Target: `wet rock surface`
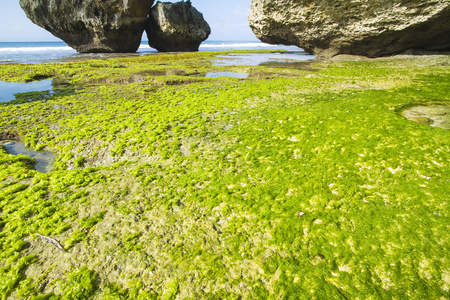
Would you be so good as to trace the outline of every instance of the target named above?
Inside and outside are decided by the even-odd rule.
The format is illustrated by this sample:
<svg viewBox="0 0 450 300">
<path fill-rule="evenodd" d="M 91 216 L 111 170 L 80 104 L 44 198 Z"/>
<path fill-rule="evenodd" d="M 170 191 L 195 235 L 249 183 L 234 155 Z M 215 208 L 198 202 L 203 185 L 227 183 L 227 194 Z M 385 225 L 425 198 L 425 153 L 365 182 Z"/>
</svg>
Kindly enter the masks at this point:
<svg viewBox="0 0 450 300">
<path fill-rule="evenodd" d="M 368 61 L 335 63 L 291 61 L 277 56 L 276 67 L 238 66 L 212 66 L 213 53 L 165 54 L 134 58 L 34 66 L 34 74 L 46 74 L 51 67 L 71 83 L 88 84 L 82 93 L 23 105 L 1 107 L 2 130 L 18 132 L 31 148 L 50 149 L 58 154 L 54 171 L 44 174 L 32 171 L 32 159 L 23 155 L 10 155 L 1 147 L 0 194 L 2 210 L 0 229 L 2 279 L 6 278 L 3 299 L 45 298 L 88 299 L 192 299 L 251 298 L 264 299 L 282 296 L 295 299 L 302 295 L 322 295 L 326 299 L 404 298 L 413 294 L 419 299 L 446 298 L 449 282 L 445 272 L 450 264 L 443 255 L 443 246 L 448 236 L 447 223 L 448 133 L 444 130 L 413 123 L 396 114 L 396 110 L 414 101 L 448 103 L 450 57 L 386 58 Z M 33 66 L 23 64 L 2 66 L 3 80 L 19 79 L 10 75 L 27 73 Z M 199 78 L 207 72 L 245 72 L 250 74 L 248 81 L 220 77 L 212 79 Z M 67 252 L 60 251 L 36 233 L 58 241 Z M 128 77 L 145 80 L 128 84 Z M 197 82 L 186 84 L 190 73 Z"/>
<path fill-rule="evenodd" d="M 30 20 L 48 31 L 65 42 L 70 46 L 79 52 L 135 52 L 139 47 L 141 41 L 141 37 L 146 25 L 148 13 L 154 1 L 152 0 L 126 0 L 104 1 L 89 0 L 85 1 L 59 0 L 20 0 L 20 5 Z"/>
<path fill-rule="evenodd" d="M 433 51 L 448 51 L 450 47 L 450 2 L 437 0 L 417 1 L 376 1 L 372 0 L 350 1 L 303 1 L 285 0 L 281 1 L 265 0 L 252 0 L 249 24 L 255 34 L 261 41 L 272 44 L 296 45 L 320 57 L 330 57 L 340 54 L 349 54 L 376 57 L 400 53 L 410 49 L 417 49 Z"/>
<path fill-rule="evenodd" d="M 413 106 L 406 109 L 401 112 L 401 114 L 408 119 L 422 124 L 428 125 L 445 129 L 450 129 L 450 106 L 440 105 L 431 105 L 427 106 Z"/>
<path fill-rule="evenodd" d="M 150 46 L 161 52 L 178 52 L 197 51 L 201 43 L 208 38 L 211 32 L 209 25 L 204 19 L 201 13 L 188 1 L 175 3 L 165 2 L 157 2 L 151 10 L 149 17 L 149 22 L 146 30 Z"/>
</svg>

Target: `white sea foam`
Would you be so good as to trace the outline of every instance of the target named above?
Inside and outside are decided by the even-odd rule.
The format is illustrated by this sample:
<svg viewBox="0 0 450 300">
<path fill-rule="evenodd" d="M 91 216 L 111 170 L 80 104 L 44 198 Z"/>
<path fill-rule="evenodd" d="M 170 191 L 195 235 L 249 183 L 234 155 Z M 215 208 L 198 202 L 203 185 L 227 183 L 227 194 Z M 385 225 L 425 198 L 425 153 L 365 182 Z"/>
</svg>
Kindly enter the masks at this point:
<svg viewBox="0 0 450 300">
<path fill-rule="evenodd" d="M 143 50 L 147 51 L 151 50 L 156 51 L 156 50 L 152 48 L 147 44 L 141 44 L 138 50 L 139 51 L 143 51 Z"/>
<path fill-rule="evenodd" d="M 63 42 L 0 42 L 0 64 L 7 62 L 26 63 L 56 62 L 69 60 L 72 58 L 95 57 L 105 57 L 105 54 L 78 54 L 75 50 L 68 46 Z M 258 42 L 260 41 L 207 41 L 200 45 L 199 51 L 212 51 L 253 50 L 259 50 L 264 49 L 273 50 L 277 49 L 294 50 L 298 50 L 299 48 L 291 46 L 274 45 Z M 138 55 L 145 55 L 157 51 L 148 45 L 148 42 L 143 41 L 138 50 Z"/>
<path fill-rule="evenodd" d="M 35 52 L 42 53 L 65 51 L 75 52 L 75 50 L 68 46 L 63 46 L 61 47 L 16 47 L 0 48 L 0 53 L 26 53 Z"/>
</svg>

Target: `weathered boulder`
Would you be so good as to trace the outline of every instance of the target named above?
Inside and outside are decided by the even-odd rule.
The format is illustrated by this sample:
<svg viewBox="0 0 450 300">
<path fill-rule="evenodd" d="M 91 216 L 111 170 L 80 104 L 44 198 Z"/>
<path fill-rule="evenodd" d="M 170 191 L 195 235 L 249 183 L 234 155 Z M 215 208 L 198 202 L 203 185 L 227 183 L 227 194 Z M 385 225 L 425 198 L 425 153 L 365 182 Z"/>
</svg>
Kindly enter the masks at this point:
<svg viewBox="0 0 450 300">
<path fill-rule="evenodd" d="M 208 38 L 211 32 L 209 25 L 204 19 L 202 14 L 195 8 L 191 4 L 189 0 L 186 2 L 182 1 L 174 3 L 166 2 L 157 2 L 150 11 L 148 26 L 146 30 L 150 46 L 161 52 L 174 52 L 197 51 L 201 43 Z"/>
<path fill-rule="evenodd" d="M 450 50 L 450 0 L 299 0 L 252 0 L 249 21 L 250 26 L 257 37 L 264 42 L 274 44 L 296 45 L 319 57 L 331 57 L 338 54 L 349 54 L 376 57 L 400 53 L 408 49 L 417 49 L 435 51 L 445 51 Z"/>
<path fill-rule="evenodd" d="M 147 23 L 147 17 L 154 0 L 111 0 L 107 1 L 101 0 L 20 0 L 20 5 L 31 21 L 47 30 L 79 52 L 134 52 L 139 48 L 142 35 Z"/>
</svg>

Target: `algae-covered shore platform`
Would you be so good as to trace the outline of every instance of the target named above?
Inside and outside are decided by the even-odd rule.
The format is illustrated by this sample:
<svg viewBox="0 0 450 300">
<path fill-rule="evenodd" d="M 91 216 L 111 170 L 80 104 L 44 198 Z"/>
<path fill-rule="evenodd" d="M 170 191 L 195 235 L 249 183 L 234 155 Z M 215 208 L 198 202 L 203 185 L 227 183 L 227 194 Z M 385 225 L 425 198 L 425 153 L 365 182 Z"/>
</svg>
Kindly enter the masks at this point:
<svg viewBox="0 0 450 300">
<path fill-rule="evenodd" d="M 25 155 L 13 155 L 0 145 L 0 295 L 2 299 L 448 299 L 450 295 L 450 167 L 450 131 L 433 125 L 433 118 L 420 114 L 421 123 L 408 119 L 401 114 L 407 108 L 417 106 L 448 107 L 450 98 L 450 56 L 440 55 L 360 59 L 345 57 L 329 61 L 292 62 L 288 60 L 260 65 L 220 65 L 212 62 L 225 52 L 200 52 L 42 64 L 1 64 L 0 81 L 21 82 L 48 79 L 65 88 L 68 92 L 49 93 L 35 101 L 0 103 L 0 138 L 6 142 L 22 142 L 31 150 L 52 152 L 56 156 L 52 172 L 43 173 L 35 170 L 33 159 Z M 245 76 L 205 76 L 211 74 L 249 74 Z M 444 119 L 448 110 L 442 109 L 437 117 Z"/>
</svg>

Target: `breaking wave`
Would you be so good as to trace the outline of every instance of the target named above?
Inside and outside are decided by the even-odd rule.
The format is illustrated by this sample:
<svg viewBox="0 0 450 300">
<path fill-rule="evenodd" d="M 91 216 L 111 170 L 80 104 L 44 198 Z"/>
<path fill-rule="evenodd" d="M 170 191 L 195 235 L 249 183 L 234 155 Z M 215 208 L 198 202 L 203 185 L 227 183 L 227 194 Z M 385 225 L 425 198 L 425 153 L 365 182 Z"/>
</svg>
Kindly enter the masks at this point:
<svg viewBox="0 0 450 300">
<path fill-rule="evenodd" d="M 0 48 L 0 53 L 27 53 L 36 52 L 38 53 L 51 52 L 68 51 L 75 52 L 75 50 L 68 46 L 64 46 L 60 47 L 10 47 Z"/>
</svg>

